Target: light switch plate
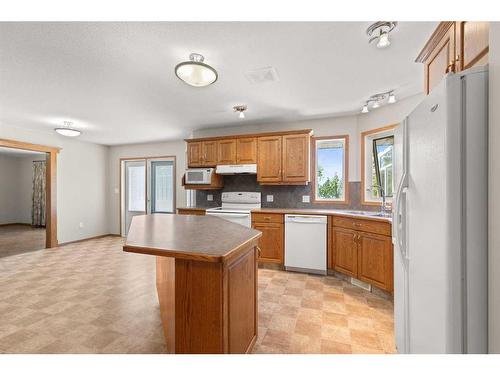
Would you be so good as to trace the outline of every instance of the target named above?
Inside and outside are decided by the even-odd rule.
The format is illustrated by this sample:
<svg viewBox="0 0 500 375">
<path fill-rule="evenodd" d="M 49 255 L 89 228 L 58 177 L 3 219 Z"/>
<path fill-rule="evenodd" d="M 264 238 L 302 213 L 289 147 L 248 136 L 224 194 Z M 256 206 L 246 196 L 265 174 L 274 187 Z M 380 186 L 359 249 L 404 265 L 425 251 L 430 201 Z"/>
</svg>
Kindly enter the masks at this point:
<svg viewBox="0 0 500 375">
<path fill-rule="evenodd" d="M 310 203 L 310 196 L 308 195 L 303 195 L 302 198 L 302 202 L 305 203 Z"/>
<path fill-rule="evenodd" d="M 207 201 L 213 201 L 213 194 L 208 194 L 207 197 Z"/>
<path fill-rule="evenodd" d="M 266 195 L 266 201 L 269 202 L 273 202 L 274 200 L 274 196 L 272 195 Z"/>
</svg>

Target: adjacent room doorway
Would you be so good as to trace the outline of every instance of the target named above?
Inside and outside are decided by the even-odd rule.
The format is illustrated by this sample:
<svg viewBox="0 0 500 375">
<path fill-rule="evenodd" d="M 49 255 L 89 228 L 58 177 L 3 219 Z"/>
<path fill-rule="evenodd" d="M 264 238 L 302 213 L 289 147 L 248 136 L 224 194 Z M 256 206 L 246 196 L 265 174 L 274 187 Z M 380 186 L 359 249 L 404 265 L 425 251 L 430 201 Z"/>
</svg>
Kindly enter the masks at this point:
<svg viewBox="0 0 500 375">
<path fill-rule="evenodd" d="M 175 157 L 171 156 L 165 157 L 143 158 L 126 158 L 120 159 L 120 166 L 121 176 L 120 188 L 121 202 L 120 215 L 121 221 L 120 225 L 121 235 L 126 236 L 131 223 L 134 216 L 148 214 L 170 214 L 175 213 L 175 172 L 176 162 Z"/>
</svg>

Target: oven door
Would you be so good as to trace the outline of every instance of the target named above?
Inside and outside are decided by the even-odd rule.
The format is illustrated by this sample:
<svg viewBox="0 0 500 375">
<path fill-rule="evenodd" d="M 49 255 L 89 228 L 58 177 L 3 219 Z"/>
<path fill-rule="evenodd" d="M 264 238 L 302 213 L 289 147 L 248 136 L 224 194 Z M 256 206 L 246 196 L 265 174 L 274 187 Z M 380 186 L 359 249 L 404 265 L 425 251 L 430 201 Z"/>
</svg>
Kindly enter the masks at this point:
<svg viewBox="0 0 500 375">
<path fill-rule="evenodd" d="M 206 214 L 207 215 L 217 216 L 218 217 L 231 222 L 245 226 L 250 228 L 251 226 L 251 217 L 250 213 L 231 213 L 213 212 L 207 211 Z"/>
</svg>

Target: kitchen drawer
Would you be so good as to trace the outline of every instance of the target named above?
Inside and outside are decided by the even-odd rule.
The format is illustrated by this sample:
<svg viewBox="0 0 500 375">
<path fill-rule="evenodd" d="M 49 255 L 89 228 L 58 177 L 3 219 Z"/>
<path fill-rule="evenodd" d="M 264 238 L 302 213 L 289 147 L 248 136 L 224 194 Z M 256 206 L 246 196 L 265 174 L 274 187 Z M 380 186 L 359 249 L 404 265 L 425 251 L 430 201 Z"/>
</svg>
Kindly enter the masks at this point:
<svg viewBox="0 0 500 375">
<path fill-rule="evenodd" d="M 252 213 L 252 222 L 265 223 L 283 223 L 284 215 L 282 214 L 262 213 Z"/>
<path fill-rule="evenodd" d="M 333 227 L 334 226 L 361 231 L 371 233 L 389 236 L 391 236 L 391 224 L 387 222 L 381 222 L 370 220 L 357 219 L 351 218 L 334 216 L 332 220 Z"/>
</svg>

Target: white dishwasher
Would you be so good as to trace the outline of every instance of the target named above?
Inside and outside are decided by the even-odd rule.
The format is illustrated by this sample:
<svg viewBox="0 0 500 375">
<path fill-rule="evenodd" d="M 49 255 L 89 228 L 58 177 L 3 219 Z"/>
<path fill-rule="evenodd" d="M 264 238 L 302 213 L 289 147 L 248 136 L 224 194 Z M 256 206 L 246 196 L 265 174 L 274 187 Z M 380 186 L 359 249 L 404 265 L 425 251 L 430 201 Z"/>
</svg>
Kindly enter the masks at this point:
<svg viewBox="0 0 500 375">
<path fill-rule="evenodd" d="M 298 271 L 311 273 L 326 274 L 327 270 L 326 259 L 327 261 L 327 217 L 315 215 L 285 215 L 285 270 Z"/>
</svg>

